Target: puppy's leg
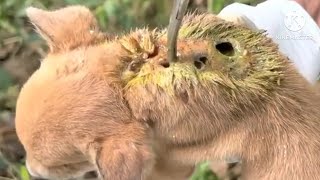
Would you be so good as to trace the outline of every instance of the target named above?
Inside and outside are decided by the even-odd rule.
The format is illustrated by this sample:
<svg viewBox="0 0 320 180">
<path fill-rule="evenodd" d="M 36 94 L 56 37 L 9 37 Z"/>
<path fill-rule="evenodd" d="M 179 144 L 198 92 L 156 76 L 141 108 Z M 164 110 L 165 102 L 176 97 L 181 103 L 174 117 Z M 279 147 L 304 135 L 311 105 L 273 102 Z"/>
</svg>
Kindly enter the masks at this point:
<svg viewBox="0 0 320 180">
<path fill-rule="evenodd" d="M 146 134 L 143 129 L 137 128 L 130 129 L 128 126 L 122 134 L 116 134 L 110 137 L 100 140 L 93 148 L 95 152 L 92 158 L 94 158 L 97 166 L 100 177 L 104 180 L 109 180 L 113 179 L 120 180 L 138 180 L 145 179 L 146 175 L 150 172 L 153 165 L 153 154 L 150 146 L 146 137 Z"/>
<path fill-rule="evenodd" d="M 95 169 L 94 165 L 87 161 L 75 163 L 59 165 L 57 166 L 51 166 L 49 167 L 42 164 L 29 156 L 26 161 L 26 166 L 30 174 L 34 177 L 44 178 L 53 179 L 65 179 L 76 178 L 82 176 L 87 172 L 95 170 Z"/>
<path fill-rule="evenodd" d="M 151 167 L 151 165 L 147 165 L 150 160 L 149 158 L 151 154 L 150 151 L 145 145 L 135 142 L 124 140 L 113 140 L 104 142 L 101 148 L 97 153 L 96 163 L 98 167 L 101 178 L 105 180 L 117 179 L 118 180 L 139 180 L 144 179 L 147 169 Z"/>
</svg>

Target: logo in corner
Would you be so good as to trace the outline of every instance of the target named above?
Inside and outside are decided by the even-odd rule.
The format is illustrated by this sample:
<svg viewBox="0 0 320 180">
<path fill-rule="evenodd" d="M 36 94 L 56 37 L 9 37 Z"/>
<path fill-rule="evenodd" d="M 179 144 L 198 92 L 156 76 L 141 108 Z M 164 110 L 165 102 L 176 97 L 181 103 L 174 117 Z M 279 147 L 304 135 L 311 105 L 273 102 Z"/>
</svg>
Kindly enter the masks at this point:
<svg viewBox="0 0 320 180">
<path fill-rule="evenodd" d="M 293 11 L 286 14 L 284 22 L 285 25 L 288 30 L 295 32 L 299 31 L 305 26 L 306 20 L 304 16 L 300 14 L 296 11 Z"/>
</svg>

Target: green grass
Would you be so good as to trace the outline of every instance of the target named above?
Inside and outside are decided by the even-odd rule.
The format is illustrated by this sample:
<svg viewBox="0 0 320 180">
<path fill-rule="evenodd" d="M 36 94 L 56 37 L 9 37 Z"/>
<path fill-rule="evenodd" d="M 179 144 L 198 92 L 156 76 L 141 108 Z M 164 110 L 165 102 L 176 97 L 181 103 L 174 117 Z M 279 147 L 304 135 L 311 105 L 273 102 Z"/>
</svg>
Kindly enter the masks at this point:
<svg viewBox="0 0 320 180">
<path fill-rule="evenodd" d="M 191 176 L 190 180 L 219 180 L 219 179 L 215 173 L 211 171 L 209 164 L 209 162 L 206 162 L 199 164 L 196 169 L 192 176 Z"/>
</svg>

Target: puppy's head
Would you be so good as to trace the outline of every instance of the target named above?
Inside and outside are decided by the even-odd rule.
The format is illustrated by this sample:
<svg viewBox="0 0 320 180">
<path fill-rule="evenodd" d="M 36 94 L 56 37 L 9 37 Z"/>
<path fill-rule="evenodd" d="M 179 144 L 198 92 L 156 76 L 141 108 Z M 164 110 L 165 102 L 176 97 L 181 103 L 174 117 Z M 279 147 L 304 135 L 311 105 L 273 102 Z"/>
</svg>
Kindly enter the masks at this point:
<svg viewBox="0 0 320 180">
<path fill-rule="evenodd" d="M 264 102 L 271 98 L 276 91 L 284 85 L 284 74 L 288 72 L 296 75 L 286 58 L 279 52 L 277 46 L 264 33 L 255 31 L 223 20 L 213 15 L 208 14 L 192 15 L 186 16 L 181 28 L 177 44 L 178 60 L 172 63 L 166 60 L 167 56 L 166 40 L 167 34 L 166 30 L 153 34 L 152 32 L 147 35 L 135 37 L 126 38 L 123 44 L 124 48 L 129 50 L 133 54 L 127 57 L 137 62 L 135 68 L 129 69 L 124 74 L 126 97 L 135 116 L 152 122 L 155 127 L 155 131 L 160 131 L 159 135 L 164 137 L 171 141 L 181 143 L 190 143 L 208 139 L 216 134 L 233 126 L 241 119 L 247 119 L 254 113 L 258 113 L 265 107 Z M 141 49 L 147 45 L 155 48 L 154 52 L 148 59 L 139 61 L 143 56 Z M 141 46 L 135 46 L 135 41 L 140 42 Z M 148 39 L 152 39 L 151 43 L 144 43 Z M 141 50 L 136 51 L 131 49 Z"/>
<path fill-rule="evenodd" d="M 51 177 L 50 176 L 62 177 L 68 174 L 49 174 L 56 172 L 43 171 L 44 167 L 60 167 L 65 170 L 68 163 L 72 164 L 81 161 L 88 161 L 77 150 L 81 145 L 86 143 L 89 138 L 93 140 L 104 137 L 115 132 L 116 123 L 121 124 L 122 120 L 129 121 L 130 112 L 122 102 L 120 92 L 117 88 L 116 75 L 113 70 L 118 68 L 120 64 L 118 60 L 116 46 L 105 44 L 108 38 L 99 29 L 95 18 L 87 8 L 80 6 L 70 6 L 54 11 L 47 11 L 31 7 L 27 9 L 27 15 L 37 31 L 46 41 L 49 47 L 49 51 L 46 57 L 41 61 L 41 65 L 28 80 L 21 90 L 17 103 L 16 116 L 16 128 L 18 136 L 27 152 L 27 157 L 30 161 L 28 165 L 37 176 Z M 76 175 L 76 171 L 68 173 Z M 101 70 L 109 69 L 108 73 Z"/>
</svg>

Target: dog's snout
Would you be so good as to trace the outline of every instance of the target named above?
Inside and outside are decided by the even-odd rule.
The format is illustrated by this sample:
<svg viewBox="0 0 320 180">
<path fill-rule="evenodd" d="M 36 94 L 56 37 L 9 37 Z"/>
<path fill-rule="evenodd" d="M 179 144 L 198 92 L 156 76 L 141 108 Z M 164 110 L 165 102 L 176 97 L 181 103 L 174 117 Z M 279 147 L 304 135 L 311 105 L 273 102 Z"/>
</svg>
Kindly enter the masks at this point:
<svg viewBox="0 0 320 180">
<path fill-rule="evenodd" d="M 31 176 L 36 177 L 40 177 L 39 174 L 38 175 L 30 165 L 29 161 L 27 159 L 25 164 L 28 171 Z"/>
</svg>

